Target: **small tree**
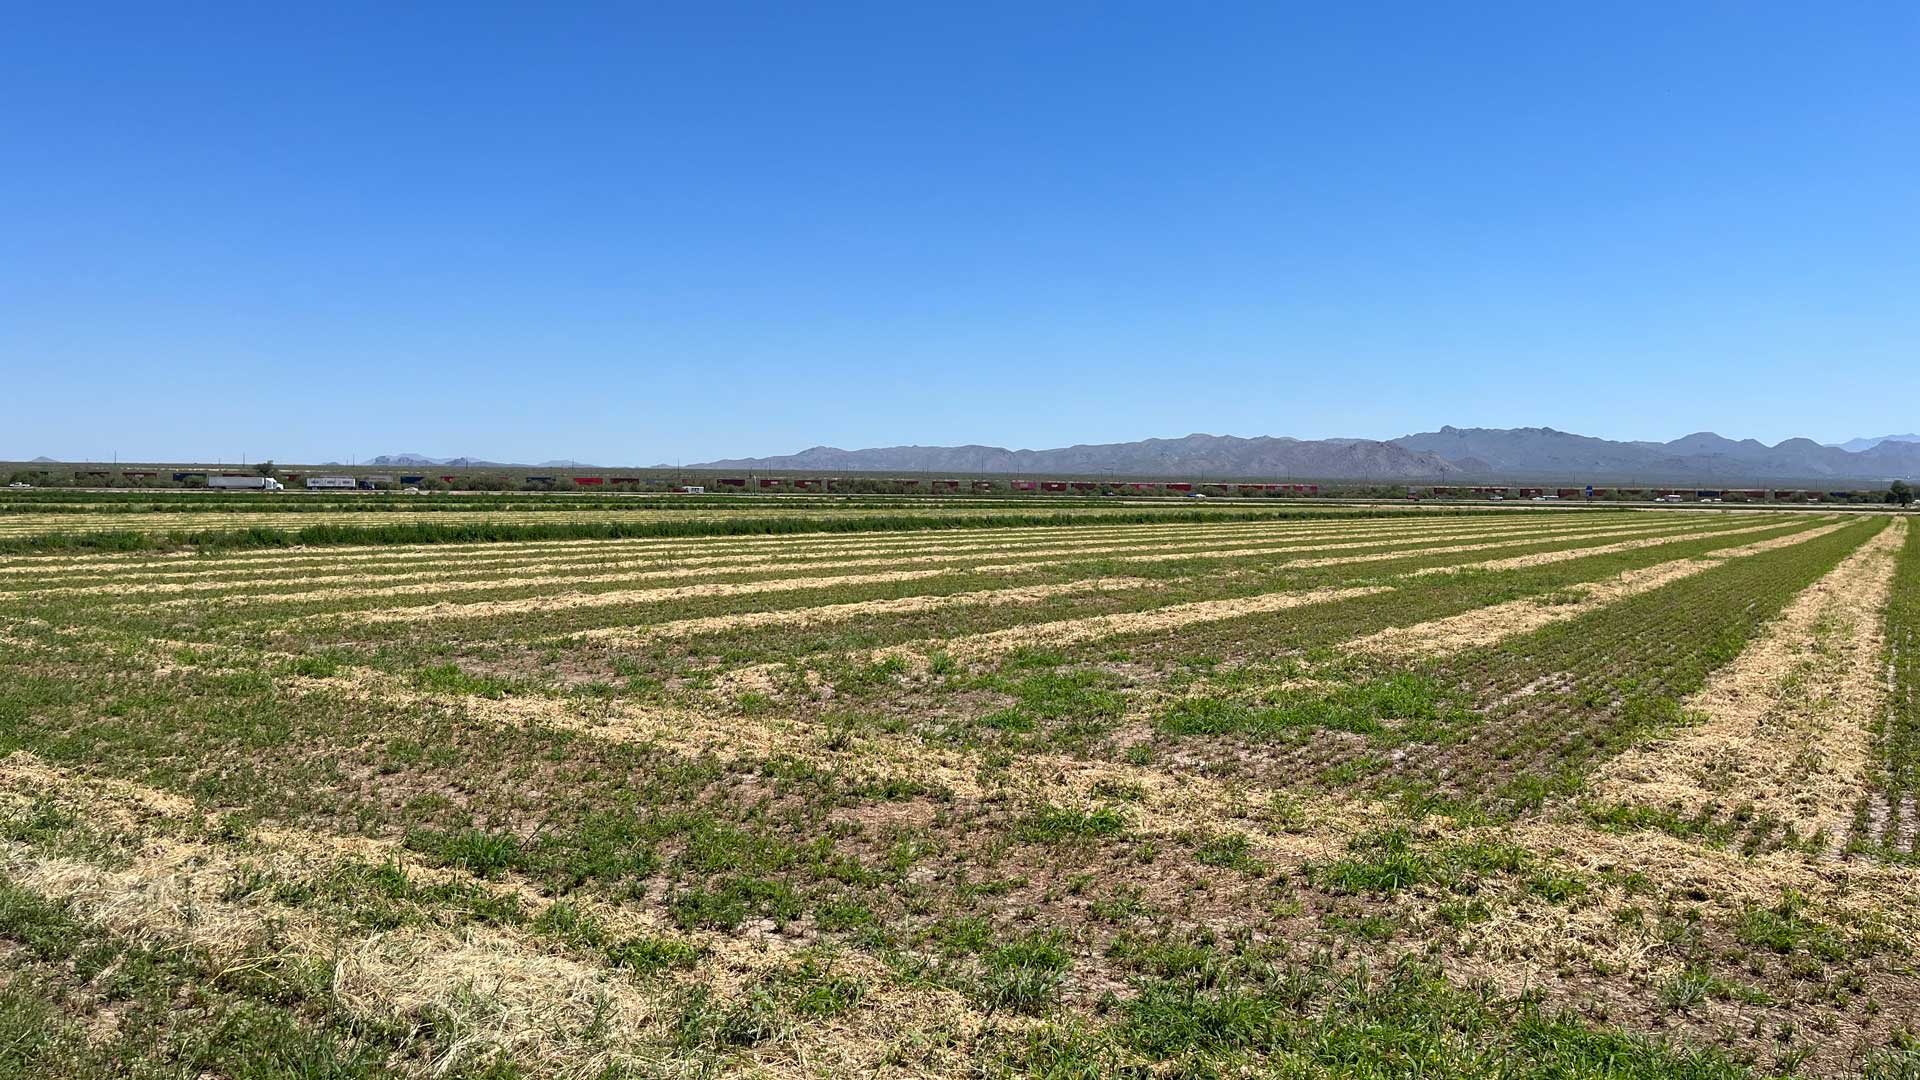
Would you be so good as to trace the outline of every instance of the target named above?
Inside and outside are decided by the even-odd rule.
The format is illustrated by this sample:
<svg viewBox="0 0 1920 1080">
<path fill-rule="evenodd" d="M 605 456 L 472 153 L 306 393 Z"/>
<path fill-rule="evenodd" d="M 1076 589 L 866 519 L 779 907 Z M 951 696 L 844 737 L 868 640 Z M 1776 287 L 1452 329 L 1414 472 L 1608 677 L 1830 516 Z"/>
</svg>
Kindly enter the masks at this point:
<svg viewBox="0 0 1920 1080">
<path fill-rule="evenodd" d="M 1905 506 L 1910 505 L 1914 500 L 1914 490 L 1903 480 L 1895 480 L 1890 485 L 1886 496 L 1887 502 Z"/>
<path fill-rule="evenodd" d="M 270 459 L 257 463 L 255 468 L 258 475 L 264 477 L 272 477 L 276 475 L 277 469 L 274 462 Z"/>
</svg>

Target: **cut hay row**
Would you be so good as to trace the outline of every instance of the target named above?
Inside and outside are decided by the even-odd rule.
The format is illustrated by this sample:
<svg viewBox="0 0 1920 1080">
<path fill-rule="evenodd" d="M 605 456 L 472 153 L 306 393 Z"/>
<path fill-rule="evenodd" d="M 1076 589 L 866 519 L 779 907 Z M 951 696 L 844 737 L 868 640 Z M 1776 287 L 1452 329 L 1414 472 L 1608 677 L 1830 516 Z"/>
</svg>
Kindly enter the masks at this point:
<svg viewBox="0 0 1920 1080">
<path fill-rule="evenodd" d="M 1570 541 L 1578 545 L 1547 553 L 1568 558 L 1631 548 L 1614 545 L 1583 547 L 1586 541 L 1625 535 L 1647 537 L 1632 544 L 1636 547 L 1677 542 L 1681 540 L 1755 530 L 1716 528 L 1701 529 L 1697 524 L 1691 527 L 1676 526 L 1570 529 L 1538 534 L 1499 534 L 1501 539 L 1471 544 L 1449 544 L 1440 546 L 1410 545 L 1379 553 L 1282 560 L 1269 565 L 1269 569 L 1306 569 L 1325 568 Z M 1269 544 L 1214 548 L 1202 553 L 1163 551 L 1140 555 L 1110 557 L 1106 562 L 1135 565 L 1182 561 L 1190 559 L 1222 559 L 1295 553 L 1303 549 L 1287 545 Z M 983 566 L 975 569 L 986 572 L 1009 572 L 1051 564 L 1038 562 Z M 1381 544 L 1331 545 L 1325 549 L 1375 547 Z M 1779 528 L 1784 526 L 1772 525 L 1758 528 Z"/>
<path fill-rule="evenodd" d="M 1830 534 L 1747 558 L 1722 561 L 1712 571 L 1680 578 L 1655 591 L 1630 596 L 1573 618 L 1450 656 L 1437 666 L 1442 678 L 1457 682 L 1473 694 L 1475 720 L 1461 738 L 1444 742 L 1414 766 L 1420 773 L 1524 806 L 1536 805 L 1544 792 L 1563 790 L 1652 730 L 1683 720 L 1682 703 L 1750 642 L 1763 635 L 1780 612 L 1883 528 L 1883 521 L 1860 521 Z"/>
<path fill-rule="evenodd" d="M 1171 837 L 1202 827 L 1246 820 L 1249 807 L 1269 802 L 1274 794 L 1197 775 L 1172 776 L 1149 767 L 1048 753 L 1027 755 L 1022 768 L 988 778 L 975 751 L 931 744 L 909 735 L 869 730 L 852 739 L 816 719 L 699 707 L 642 705 L 625 702 L 529 696 L 492 697 L 422 690 L 379 672 L 360 669 L 328 679 L 289 679 L 285 691 L 318 700 L 330 697 L 370 698 L 392 702 L 457 706 L 464 714 L 486 725 L 517 729 L 554 728 L 616 742 L 649 744 L 687 758 L 739 763 L 790 757 L 850 778 L 912 777 L 968 800 L 1064 801 L 1086 805 L 1098 803 L 1103 785 L 1139 788 L 1146 796 L 1132 806 L 1134 827 L 1145 837 Z M 1262 854 L 1295 859 L 1335 851 L 1330 835 L 1299 829 L 1257 837 Z M 1316 821 L 1337 815 L 1338 804 L 1308 799 L 1307 814 Z"/>
<path fill-rule="evenodd" d="M 1555 551 L 1468 563 L 1459 566 L 1431 568 L 1417 571 L 1422 574 L 1455 573 L 1470 571 L 1497 571 L 1529 568 L 1592 555 L 1630 551 L 1672 542 L 1661 537 L 1623 542 L 1582 550 Z M 1719 530 L 1716 535 L 1735 535 L 1774 530 L 1805 527 L 1807 522 L 1803 519 L 1787 522 L 1775 521 L 1769 523 Z M 1816 520 L 1832 521 L 1828 518 Z"/>
<path fill-rule="evenodd" d="M 462 511 L 414 511 L 400 509 L 380 511 L 266 512 L 226 511 L 125 513 L 105 512 L 55 514 L 21 514 L 0 516 L 0 539 L 49 534 L 118 531 L 168 532 L 314 526 L 382 526 L 400 524 L 530 524 L 552 522 L 556 511 L 479 509 Z M 606 508 L 565 512 L 565 520 L 573 522 L 709 521 L 782 510 L 824 519 L 883 513 L 859 504 L 830 507 L 788 508 L 779 506 L 712 509 Z M 941 514 L 961 518 L 1004 513 L 1003 509 L 945 504 L 936 507 Z M 1193 508 L 1175 504 L 1135 505 L 1131 509 L 1150 513 L 1162 506 L 1169 514 Z M 1077 507 L 1047 507 L 1049 511 L 1096 513 L 1107 506 Z"/>
<path fill-rule="evenodd" d="M 493 558 L 433 559 L 431 569 L 385 572 L 385 567 L 322 562 L 298 569 L 168 571 L 163 575 L 116 574 L 112 582 L 79 585 L 15 582 L 20 591 L 39 595 L 164 594 L 267 587 L 279 584 L 316 584 L 313 577 L 335 571 L 355 573 L 329 583 L 345 588 L 372 577 L 388 587 L 397 582 L 451 582 L 526 567 L 538 568 L 542 575 L 513 578 L 488 578 L 489 585 L 611 579 L 621 570 L 667 565 L 674 569 L 719 566 L 748 567 L 884 556 L 952 554 L 957 561 L 973 553 L 983 557 L 998 554 L 1095 554 L 1125 551 L 1155 543 L 1193 547 L 1225 537 L 1266 537 L 1306 543 L 1327 538 L 1360 537 L 1343 546 L 1362 546 L 1373 537 L 1417 537 L 1464 534 L 1407 529 L 1403 526 L 1348 531 L 1272 529 L 1258 526 L 1193 528 L 1174 533 L 1147 531 L 1036 537 L 900 541 L 884 544 L 759 544 L 746 551 L 665 549 L 653 551 L 600 550 L 549 555 L 514 552 Z M 1559 531 L 1527 528 L 1489 531 L 1482 529 L 1463 535 L 1559 535 Z M 598 569 L 598 574 L 579 574 L 581 568 Z M 1062 547 L 1063 538 L 1076 542 Z"/>
<path fill-rule="evenodd" d="M 109 513 L 11 515 L 0 519 L 0 538 L 16 538 L 58 533 L 125 531 L 167 532 L 312 525 L 359 526 L 416 523 L 467 524 L 473 523 L 520 524 L 551 521 L 552 511 L 509 511 L 487 510 L 414 512 L 398 510 L 359 512 L 256 513 L 223 511 L 166 513 Z M 629 510 L 578 511 L 567 514 L 568 520 L 602 520 L 645 521 L 671 515 L 677 519 L 697 519 L 727 516 L 724 512 L 690 513 L 685 511 L 636 508 Z M 817 509 L 806 513 L 828 515 L 844 511 Z"/>
<path fill-rule="evenodd" d="M 1130 537 L 1127 543 L 1035 547 L 1008 551 L 999 546 L 945 554 L 920 554 L 916 547 L 889 549 L 881 555 L 837 553 L 812 559 L 781 555 L 717 556 L 705 561 L 685 560 L 668 569 L 623 571 L 619 562 L 604 563 L 604 573 L 558 572 L 469 580 L 454 573 L 406 584 L 365 586 L 344 578 L 327 587 L 280 591 L 269 587 L 239 586 L 249 591 L 201 595 L 138 604 L 145 609 L 208 603 L 295 603 L 320 600 L 355 600 L 461 592 L 495 592 L 555 585 L 614 585 L 631 582 L 690 581 L 788 569 L 799 572 L 853 569 L 871 571 L 918 566 L 959 566 L 987 561 L 982 570 L 998 572 L 1045 569 L 1106 555 L 1120 562 L 1154 563 L 1189 557 L 1210 559 L 1297 551 L 1334 551 L 1404 545 L 1378 558 L 1399 558 L 1411 554 L 1438 554 L 1586 537 L 1622 535 L 1622 530 L 1562 529 L 1535 532 L 1506 530 L 1469 534 L 1476 537 L 1499 536 L 1500 540 L 1470 547 L 1404 547 L 1425 542 L 1419 535 L 1380 537 L 1331 543 L 1297 538 L 1255 546 L 1220 547 L 1217 536 L 1193 541 Z M 58 595 L 117 594 L 124 590 L 111 586 L 85 586 L 73 591 L 45 590 Z M 126 587 L 134 595 L 177 593 L 185 590 L 177 586 Z M 1023 556 L 1018 563 L 992 563 L 1011 554 Z M 1335 565 L 1338 559 L 1309 562 L 1304 565 Z M 1144 547 L 1154 549 L 1147 555 L 1127 555 Z M 1638 527 L 1630 532 L 1641 535 L 1654 530 Z M 638 565 L 655 566 L 654 560 L 640 560 Z M 310 585 L 304 578 L 292 583 Z"/>
<path fill-rule="evenodd" d="M 963 661 L 985 660 L 1028 648 L 1054 648 L 1132 634 L 1176 631 L 1182 628 L 1392 592 L 1391 586 L 1378 585 L 1263 593 L 1254 596 L 1190 602 L 1132 611 L 1017 625 L 999 630 L 889 646 L 866 653 L 861 659 L 873 664 L 898 659 L 924 668 L 936 654 Z M 723 696 L 747 692 L 764 692 L 785 664 L 759 664 L 733 669 L 724 674 L 719 688 Z"/>
<path fill-rule="evenodd" d="M 937 653 L 956 659 L 984 660 L 1023 648 L 1046 648 L 1133 634 L 1175 630 L 1209 623 L 1284 611 L 1309 604 L 1322 604 L 1395 591 L 1396 583 L 1353 587 L 1330 587 L 1301 591 L 1286 591 L 1154 607 L 1140 611 L 1104 614 L 1035 624 L 1025 624 L 977 634 L 907 642 L 863 653 L 859 658 L 868 664 L 898 657 L 921 665 Z M 723 678 L 723 693 L 765 689 L 770 679 L 786 666 L 782 663 L 751 664 L 728 672 Z M 1682 542 L 1700 537 L 1696 533 L 1664 542 Z"/>
<path fill-rule="evenodd" d="M 412 560 L 427 563 L 464 558 L 487 558 L 610 550 L 639 552 L 682 550 L 689 552 L 744 550 L 795 544 L 829 547 L 950 538 L 960 541 L 1117 533 L 1221 529 L 1235 526 L 1289 530 L 1317 530 L 1348 525 L 1364 528 L 1397 528 L 1432 521 L 1445 528 L 1464 523 L 1454 515 L 1414 518 L 1402 516 L 1305 518 L 1259 517 L 1236 521 L 1230 514 L 1219 520 L 1140 521 L 1110 522 L 1102 518 L 987 527 L 958 525 L 949 529 L 908 528 L 849 532 L 790 531 L 597 538 L 593 537 L 433 543 L 400 543 L 269 548 L 209 553 L 184 550 L 135 555 L 121 553 L 23 556 L 0 560 L 0 574 L 95 571 L 149 568 L 195 571 L 323 564 L 397 564 Z M 1521 522 L 1518 515 L 1478 514 L 1471 523 L 1484 526 L 1497 515 Z"/>
<path fill-rule="evenodd" d="M 636 708 L 538 699 L 463 699 L 476 716 L 509 727 L 550 725 L 613 741 L 637 742 L 724 761 L 798 759 L 843 775 L 906 773 L 948 786 L 960 800 L 1015 798 L 1041 805 L 1100 807 L 1104 790 L 1138 791 L 1128 810 L 1128 836 L 1167 844 L 1222 829 L 1245 835 L 1251 856 L 1294 875 L 1302 864 L 1335 862 L 1344 854 L 1345 840 L 1371 820 L 1394 817 L 1390 807 L 1342 800 L 1324 802 L 1286 790 L 1065 755 L 1034 755 L 985 784 L 976 754 L 875 731 L 848 739 L 819 724 L 798 718 Z M 1884 921 L 1881 896 L 1911 896 L 1920 876 L 1909 870 L 1838 864 L 1828 870 L 1780 854 L 1757 857 L 1674 845 L 1657 836 L 1619 837 L 1596 833 L 1580 824 L 1556 820 L 1516 828 L 1545 862 L 1595 879 L 1586 902 L 1569 908 L 1489 891 L 1484 898 L 1509 900 L 1467 931 L 1470 954 L 1495 960 L 1500 981 L 1550 978 L 1555 962 L 1591 962 L 1600 970 L 1627 971 L 1651 994 L 1681 963 L 1648 946 L 1648 937 L 1621 929 L 1622 912 L 1636 903 L 1633 890 L 1602 886 L 1607 866 L 1673 868 L 1673 880 L 1694 883 L 1696 903 L 1730 921 L 1777 901 L 1782 887 L 1794 888 L 1820 907 Z M 1260 827 L 1260 808 L 1280 798 L 1299 808 L 1287 831 Z M 1400 901 L 1432 916 L 1431 905 L 1447 900 L 1409 895 Z M 1900 910 L 1901 927 L 1920 930 L 1911 904 Z M 1570 931 L 1563 937 L 1541 936 L 1547 926 Z M 1450 830 L 1443 820 L 1425 828 Z"/>
<path fill-rule="evenodd" d="M 1704 535 L 1697 528 L 1675 527 L 1656 529 L 1640 527 L 1584 530 L 1578 534 L 1584 539 L 1637 535 L 1647 538 L 1631 542 L 1642 546 L 1650 546 L 1670 542 L 1671 535 Z M 1310 568 L 1389 560 L 1400 557 L 1399 553 L 1391 552 L 1369 555 L 1290 560 L 1281 565 L 1294 568 Z M 1488 550 L 1514 544 L 1497 541 L 1444 546 L 1427 549 L 1426 554 L 1449 554 Z M 1538 564 L 1516 561 L 1535 558 L 1550 561 L 1546 556 L 1575 558 L 1579 556 L 1556 550 L 1536 556 L 1517 556 L 1511 565 L 1515 567 Z M 1566 549 L 1596 553 L 1614 550 L 1632 550 L 1613 545 L 1589 549 Z M 1503 569 L 1508 567 L 1484 563 L 1472 564 L 1472 569 Z M 1738 528 L 1715 530 L 1720 533 L 1754 531 Z M 1777 528 L 1782 526 L 1776 524 L 1753 528 Z"/>
<path fill-rule="evenodd" d="M 216 553 L 172 552 L 132 555 L 119 554 L 22 557 L 0 561 L 0 574 L 60 571 L 70 573 L 155 569 L 156 573 L 192 574 L 212 572 L 265 573 L 321 566 L 383 566 L 432 565 L 452 559 L 486 562 L 543 557 L 554 554 L 683 552 L 689 554 L 736 551 L 747 552 L 789 544 L 826 548 L 923 541 L 984 542 L 1053 535 L 1098 535 L 1145 529 L 1218 528 L 1223 526 L 1178 523 L 1126 525 L 1059 525 L 955 530 L 946 532 L 856 533 L 808 533 L 508 541 L 437 544 L 387 544 L 247 550 Z M 1257 524 L 1279 528 L 1319 528 L 1326 523 L 1285 521 Z"/>
<path fill-rule="evenodd" d="M 1839 522 L 1757 542 L 1630 570 L 1605 580 L 1574 586 L 1570 596 L 1559 594 L 1515 600 L 1424 623 L 1387 629 L 1347 644 L 1350 649 L 1386 656 L 1443 656 L 1584 615 L 1593 610 L 1709 570 L 1729 560 L 1750 556 L 1815 539 L 1844 527 Z"/>
<path fill-rule="evenodd" d="M 604 627 L 574 632 L 571 638 L 631 644 L 703 634 L 772 627 L 801 628 L 874 616 L 900 615 L 957 608 L 1019 605 L 1088 592 L 1125 591 L 1146 588 L 1155 584 L 1145 579 L 1124 577 L 1101 577 L 1050 584 L 943 594 L 930 594 L 779 610 L 747 612 L 674 620 L 637 627 Z"/>
<path fill-rule="evenodd" d="M 950 574 L 948 569 L 934 568 L 801 578 L 783 578 L 732 583 L 722 582 L 597 593 L 570 593 L 497 601 L 477 601 L 346 612 L 324 612 L 292 620 L 298 623 L 367 624 L 426 621 L 451 618 L 472 619 L 551 612 L 591 607 L 652 603 L 700 597 L 734 596 L 787 591 L 812 591 L 847 586 L 923 580 Z"/>
<path fill-rule="evenodd" d="M 33 556 L 80 552 L 284 550 L 305 547 L 345 548 L 368 545 L 428 545 L 687 536 L 907 532 L 1088 523 L 1259 521 L 1375 516 L 1371 510 L 1344 509 L 1341 513 L 1248 507 L 1107 509 L 1100 507 L 1036 506 L 1028 512 L 946 510 L 931 503 L 920 513 L 912 509 L 867 512 L 859 509 L 827 514 L 757 514 L 744 510 L 728 514 L 693 514 L 674 511 L 647 517 L 554 519 L 522 522 L 502 521 L 390 520 L 375 524 L 286 523 L 282 528 L 261 526 L 183 530 L 105 530 L 45 533 L 22 537 L 0 537 L 0 552 Z"/>
<path fill-rule="evenodd" d="M 1358 798 L 1331 798 L 1202 775 L 1061 754 L 1027 755 L 1019 769 L 998 774 L 987 784 L 976 752 L 928 744 L 910 736 L 870 730 L 850 740 L 827 724 L 802 718 L 538 698 L 447 697 L 418 691 L 370 672 L 363 678 L 331 684 L 314 679 L 314 693 L 375 693 L 419 700 L 457 701 L 476 718 L 511 727 L 545 725 L 621 742 L 638 742 L 725 761 L 795 758 L 849 776 L 907 774 L 949 788 L 959 800 L 1004 799 L 1012 791 L 1018 799 L 1079 806 L 1100 805 L 1103 790 L 1135 790 L 1142 794 L 1129 808 L 1130 833 L 1143 838 L 1172 838 L 1215 829 L 1247 829 L 1261 807 L 1283 798 L 1299 811 L 1288 831 L 1250 829 L 1253 855 L 1284 866 L 1338 857 L 1345 837 L 1366 820 L 1389 815 L 1386 807 Z M 1733 913 L 1777 902 L 1783 888 L 1793 889 L 1821 905 L 1878 921 L 1888 916 L 1879 899 L 1920 895 L 1920 869 L 1855 863 L 1812 863 L 1786 850 L 1757 856 L 1699 847 L 1656 834 L 1619 835 L 1597 831 L 1576 818 L 1556 817 L 1512 826 L 1536 850 L 1590 873 L 1607 866 L 1674 869 L 1668 880 L 1706 884 L 1708 903 Z M 1905 930 L 1920 934 L 1920 906 L 1902 908 Z M 1609 923 L 1634 894 L 1628 892 L 1603 911 Z M 1555 956 L 1554 942 L 1546 941 L 1534 955 Z M 1519 943 L 1492 928 L 1485 939 Z"/>
<path fill-rule="evenodd" d="M 624 1069 L 655 1069 L 676 1058 L 676 1003 L 696 989 L 721 1009 L 748 1000 L 754 989 L 803 966 L 809 955 L 805 944 L 779 934 L 678 931 L 638 905 L 553 900 L 528 887 L 422 864 L 397 843 L 256 824 L 245 840 L 224 839 L 220 813 L 206 814 L 171 792 L 86 777 L 17 751 L 0 762 L 0 803 L 15 814 L 44 818 L 51 808 L 99 823 L 91 831 L 126 855 L 95 863 L 19 841 L 0 842 L 0 884 L 26 890 L 125 942 L 203 957 L 215 982 L 250 969 L 305 963 L 327 971 L 330 1003 L 360 1025 L 398 1033 L 387 1075 L 430 1077 L 465 1075 L 505 1058 L 555 1080 L 587 1080 Z M 863 986 L 860 1010 L 741 1056 L 742 1068 L 818 1068 L 869 1074 L 883 1066 L 894 1037 L 909 1033 L 958 1042 L 947 1065 L 957 1076 L 969 1042 L 986 1036 L 990 1019 L 959 992 L 905 983 L 880 962 L 859 952 L 840 952 L 834 967 Z M 426 889 L 446 885 L 517 912 L 510 922 L 423 917 L 400 927 L 368 930 L 292 897 L 373 869 Z M 667 944 L 701 960 L 693 971 L 642 978 L 540 929 L 547 914 L 561 909 L 635 940 Z"/>
<path fill-rule="evenodd" d="M 1911 527 L 1898 560 L 1884 618 L 1885 666 L 1877 682 L 1885 688 L 1886 706 L 1871 725 L 1873 737 L 1872 793 L 1858 805 L 1850 847 L 1880 856 L 1920 863 L 1920 525 Z"/>
<path fill-rule="evenodd" d="M 1476 520 L 1302 521 L 1045 526 L 896 534 L 788 534 L 647 539 L 506 542 L 476 545 L 395 545 L 390 548 L 271 550 L 184 559 L 174 554 L 127 559 L 48 558 L 17 566 L 0 566 L 0 574 L 30 574 L 54 584 L 65 583 L 54 575 L 114 574 L 113 581 L 191 579 L 230 574 L 268 577 L 340 569 L 371 574 L 448 566 L 502 567 L 557 558 L 578 561 L 607 558 L 684 557 L 873 550 L 915 547 L 981 547 L 999 543 L 1013 546 L 1163 535 L 1194 537 L 1241 532 L 1252 535 L 1359 536 L 1421 532 L 1443 535 L 1464 530 L 1486 531 L 1502 523 L 1485 517 Z M 1537 519 L 1508 518 L 1505 523 L 1516 529 L 1545 528 L 1550 524 Z"/>
<path fill-rule="evenodd" d="M 1002 655 L 1024 648 L 1063 646 L 1131 634 L 1169 632 L 1200 623 L 1222 621 L 1389 592 L 1391 586 L 1360 586 L 1262 594 L 1249 597 L 1190 602 L 1135 612 L 1127 612 L 1017 626 L 1008 629 L 945 639 L 937 649 L 957 659 L 973 660 Z M 924 646 L 895 646 L 879 651 L 880 658 L 892 656 L 915 657 L 924 655 Z"/>
<path fill-rule="evenodd" d="M 701 596 L 731 596 L 771 592 L 806 591 L 853 585 L 918 580 L 959 572 L 948 567 L 924 569 L 879 570 L 867 573 L 805 577 L 784 577 L 733 583 L 716 583 L 538 596 L 496 601 L 449 602 L 348 612 L 326 612 L 300 617 L 299 622 L 322 621 L 362 624 L 455 618 L 480 618 L 655 602 Z M 1110 557 L 1100 561 L 1118 564 L 1162 562 L 1170 559 L 1229 558 L 1266 552 L 1270 548 L 1254 546 L 1172 555 L 1163 552 L 1148 555 Z M 1019 573 L 1071 564 L 1075 559 L 1050 559 L 966 567 L 972 573 Z M 1429 553 L 1418 549 L 1397 553 L 1396 558 L 1413 558 Z M 1524 538 L 1514 544 L 1543 541 Z"/>
<path fill-rule="evenodd" d="M 1604 802 L 1655 808 L 1687 818 L 1718 817 L 1741 807 L 1791 826 L 1801 837 L 1825 836 L 1835 847 L 1844 839 L 1854 807 L 1864 794 L 1870 755 L 1869 728 L 1885 706 L 1882 617 L 1890 591 L 1896 554 L 1906 537 L 1903 520 L 1883 530 L 1793 600 L 1771 625 L 1683 705 L 1695 722 L 1665 739 L 1633 749 L 1613 760 L 1590 781 L 1591 796 Z"/>
</svg>

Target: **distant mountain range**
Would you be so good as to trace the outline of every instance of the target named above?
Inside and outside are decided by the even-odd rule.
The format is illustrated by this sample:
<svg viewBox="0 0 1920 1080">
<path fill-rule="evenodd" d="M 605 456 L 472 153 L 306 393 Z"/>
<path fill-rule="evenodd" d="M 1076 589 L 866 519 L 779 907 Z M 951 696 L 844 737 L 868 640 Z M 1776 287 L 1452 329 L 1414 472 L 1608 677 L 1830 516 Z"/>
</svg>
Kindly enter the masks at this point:
<svg viewBox="0 0 1920 1080">
<path fill-rule="evenodd" d="M 821 446 L 786 455 L 652 467 L 711 470 L 1063 475 L 1203 479 L 1284 479 L 1377 482 L 1545 482 L 1613 484 L 1688 484 L 1813 486 L 1826 483 L 1884 483 L 1894 479 L 1920 481 L 1920 434 L 1854 438 L 1832 446 L 1797 437 L 1772 445 L 1701 432 L 1666 442 L 1608 440 L 1539 427 L 1500 429 L 1447 427 L 1388 440 L 1189 435 L 1185 437 L 1031 450 L 984 446 L 901 446 L 852 450 Z M 424 467 L 596 469 L 604 467 L 563 458 L 529 464 L 402 453 L 381 455 L 361 464 L 382 467 Z"/>
<path fill-rule="evenodd" d="M 713 461 L 687 467 L 706 469 L 1007 473 L 1257 478 L 1296 477 L 1331 480 L 1390 481 L 1558 480 L 1615 483 L 1812 483 L 1920 478 L 1920 439 L 1904 435 L 1852 441 L 1867 444 L 1859 451 L 1792 438 L 1773 446 L 1701 432 L 1667 442 L 1611 441 L 1544 428 L 1490 429 L 1449 427 L 1390 440 L 1255 438 L 1194 434 L 1186 437 L 1026 451 L 975 445 L 948 447 L 905 446 L 856 450 L 819 446 L 790 455 Z"/>
<path fill-rule="evenodd" d="M 1825 445 L 1853 452 L 1859 452 L 1871 449 L 1885 442 L 1902 442 L 1913 443 L 1920 442 L 1920 434 L 1887 435 L 1876 437 L 1863 437 L 1851 439 L 1843 443 Z"/>
<path fill-rule="evenodd" d="M 1281 437 L 1245 438 L 1196 434 L 1181 438 L 1078 446 L 1047 450 L 1013 450 L 988 446 L 932 447 L 910 446 L 848 451 L 829 447 L 817 447 L 784 457 L 722 460 L 689 467 L 708 469 L 748 469 L 986 473 L 1120 474 L 1144 476 L 1194 476 L 1215 477 L 1288 476 L 1391 480 L 1405 477 L 1448 478 L 1479 466 L 1479 462 L 1454 462 L 1432 453 L 1375 440 L 1345 439 L 1306 441 Z"/>
<path fill-rule="evenodd" d="M 464 467 L 530 467 L 523 463 L 507 463 L 466 457 L 438 458 L 412 453 L 378 455 L 365 464 L 373 466 L 441 466 Z M 576 469 L 601 467 L 588 463 L 566 459 L 542 461 L 531 467 Z"/>
</svg>

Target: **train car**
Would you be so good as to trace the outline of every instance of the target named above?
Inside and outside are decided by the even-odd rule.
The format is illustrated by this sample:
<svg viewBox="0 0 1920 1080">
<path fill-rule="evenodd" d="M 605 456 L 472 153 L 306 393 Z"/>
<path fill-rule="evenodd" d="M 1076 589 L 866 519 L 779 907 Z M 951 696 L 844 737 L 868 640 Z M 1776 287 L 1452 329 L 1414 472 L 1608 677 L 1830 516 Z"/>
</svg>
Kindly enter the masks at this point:
<svg viewBox="0 0 1920 1080">
<path fill-rule="evenodd" d="M 255 475 L 225 475 L 209 477 L 208 488 L 219 490 L 242 490 L 275 491 L 283 490 L 283 486 L 279 481 L 272 478 Z"/>
</svg>

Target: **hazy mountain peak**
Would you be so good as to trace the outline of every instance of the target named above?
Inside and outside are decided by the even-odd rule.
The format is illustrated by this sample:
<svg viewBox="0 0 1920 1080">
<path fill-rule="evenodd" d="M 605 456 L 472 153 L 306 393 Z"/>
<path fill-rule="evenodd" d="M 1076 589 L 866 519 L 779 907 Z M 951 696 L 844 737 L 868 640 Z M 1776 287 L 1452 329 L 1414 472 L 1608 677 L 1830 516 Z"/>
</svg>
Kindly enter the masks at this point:
<svg viewBox="0 0 1920 1080">
<path fill-rule="evenodd" d="M 1838 444 L 1825 444 L 1834 448 L 1856 453 L 1874 449 L 1884 443 L 1920 443 L 1920 434 L 1910 434 L 1886 435 L 1874 437 L 1857 437 Z"/>
</svg>

